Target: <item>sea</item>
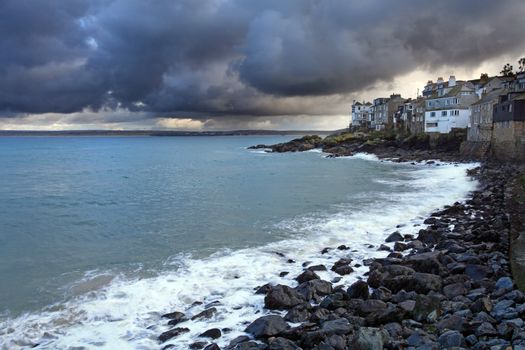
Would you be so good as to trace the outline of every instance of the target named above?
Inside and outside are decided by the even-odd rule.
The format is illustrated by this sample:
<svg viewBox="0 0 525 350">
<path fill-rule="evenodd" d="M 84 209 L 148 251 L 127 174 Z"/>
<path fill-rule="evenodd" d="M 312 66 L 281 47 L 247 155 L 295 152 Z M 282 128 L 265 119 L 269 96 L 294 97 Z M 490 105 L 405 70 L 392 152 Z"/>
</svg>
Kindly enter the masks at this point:
<svg viewBox="0 0 525 350">
<path fill-rule="evenodd" d="M 242 334 L 248 323 L 266 313 L 262 296 L 254 293 L 256 288 L 267 283 L 297 286 L 295 278 L 303 269 L 303 263 L 331 265 L 342 256 L 353 259 L 354 272 L 333 285 L 348 286 L 368 270 L 362 265 L 363 259 L 385 256 L 378 248 L 389 234 L 397 230 L 404 234 L 417 234 L 428 214 L 446 205 L 465 200 L 478 184 L 467 176 L 466 170 L 477 164 L 419 163 L 415 164 L 380 161 L 372 155 L 360 154 L 351 157 L 329 158 L 319 150 L 299 153 L 268 153 L 263 150 L 248 150 L 248 146 L 289 141 L 293 136 L 160 137 L 26 137 L 0 137 L 0 349 L 159 349 L 172 343 L 174 349 L 187 349 L 190 343 L 204 339 L 198 336 L 209 328 L 220 328 L 223 334 L 216 342 L 221 347 Z M 184 322 L 191 331 L 161 344 L 157 336 L 170 328 L 160 315 L 180 310 L 190 317 L 212 306 L 218 311 L 210 318 Z M 331 270 L 318 272 L 322 279 L 332 280 L 337 276 Z M 325 248 L 332 248 L 327 255 L 320 252 Z M 350 249 L 335 249 L 342 245 Z"/>
</svg>

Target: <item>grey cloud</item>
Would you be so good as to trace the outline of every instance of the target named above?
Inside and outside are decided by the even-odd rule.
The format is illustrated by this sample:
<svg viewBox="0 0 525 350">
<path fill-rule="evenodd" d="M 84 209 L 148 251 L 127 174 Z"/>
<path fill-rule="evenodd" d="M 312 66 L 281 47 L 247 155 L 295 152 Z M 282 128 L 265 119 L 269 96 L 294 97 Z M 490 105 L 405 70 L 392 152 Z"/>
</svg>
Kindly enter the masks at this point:
<svg viewBox="0 0 525 350">
<path fill-rule="evenodd" d="M 70 113 L 86 110 L 119 109 L 151 116 L 189 116 L 193 118 L 233 118 L 293 115 L 337 113 L 329 104 L 335 100 L 347 102 L 351 94 L 419 68 L 477 65 L 489 59 L 525 50 L 525 4 L 518 0 L 445 1 L 437 2 L 406 0 L 393 2 L 388 0 L 354 1 L 303 0 L 277 1 L 161 0 L 151 1 L 129 0 L 81 0 L 57 1 L 4 0 L 0 2 L 0 111 L 15 116 L 21 113 Z M 95 118 L 93 113 L 87 113 L 86 118 Z"/>
</svg>

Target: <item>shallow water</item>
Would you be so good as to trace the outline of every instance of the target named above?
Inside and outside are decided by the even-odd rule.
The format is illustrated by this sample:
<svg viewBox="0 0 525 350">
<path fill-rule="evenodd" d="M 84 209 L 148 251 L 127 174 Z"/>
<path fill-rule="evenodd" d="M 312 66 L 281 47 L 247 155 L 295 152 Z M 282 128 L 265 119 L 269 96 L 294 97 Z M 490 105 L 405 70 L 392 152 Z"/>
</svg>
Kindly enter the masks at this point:
<svg viewBox="0 0 525 350">
<path fill-rule="evenodd" d="M 464 198 L 477 184 L 466 177 L 467 165 L 418 166 L 380 162 L 367 155 L 334 159 L 324 158 L 322 153 L 272 154 L 246 150 L 247 145 L 282 142 L 291 137 L 180 137 L 175 138 L 129 137 L 77 137 L 29 138 L 0 138 L 0 279 L 10 282 L 0 284 L 0 308 L 5 315 L 0 326 L 0 348 L 15 348 L 38 343 L 42 349 L 67 348 L 74 345 L 92 348 L 147 349 L 160 347 L 155 337 L 167 329 L 158 316 L 166 311 L 181 310 L 191 315 L 203 310 L 205 304 L 220 300 L 217 314 L 211 320 L 190 322 L 187 326 L 192 331 L 170 342 L 180 345 L 187 344 L 209 327 L 232 328 L 219 342 L 225 344 L 237 335 L 262 307 L 262 297 L 253 295 L 253 288 L 267 282 L 294 284 L 292 277 L 300 273 L 303 260 L 328 264 L 343 256 L 360 259 L 381 254 L 367 244 L 379 245 L 398 224 L 406 224 L 399 230 L 413 233 L 426 215 L 435 209 Z M 351 250 L 320 255 L 322 247 L 346 244 Z M 346 277 L 339 283 L 347 284 L 356 278 L 358 272 Z M 290 271 L 284 279 L 277 275 L 282 271 Z M 321 277 L 332 278 L 331 272 L 323 272 Z M 203 301 L 203 305 L 189 306 L 196 301 Z M 286 263 L 289 258 L 296 260 L 297 264 Z"/>
</svg>

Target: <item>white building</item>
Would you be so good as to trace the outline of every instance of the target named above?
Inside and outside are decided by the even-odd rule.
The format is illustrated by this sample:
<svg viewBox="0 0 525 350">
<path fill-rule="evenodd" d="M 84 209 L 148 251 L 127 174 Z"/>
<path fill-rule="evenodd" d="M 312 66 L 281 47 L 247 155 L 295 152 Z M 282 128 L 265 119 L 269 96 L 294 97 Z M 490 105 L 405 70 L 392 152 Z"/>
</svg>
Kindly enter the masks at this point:
<svg viewBox="0 0 525 350">
<path fill-rule="evenodd" d="M 469 123 L 470 115 L 469 107 L 478 100 L 474 86 L 468 82 L 457 82 L 452 75 L 448 82 L 443 84 L 443 89 L 436 89 L 431 96 L 426 99 L 425 124 L 425 132 L 449 133 L 453 128 L 467 128 Z"/>
<path fill-rule="evenodd" d="M 372 105 L 370 102 L 362 102 L 362 103 L 354 101 L 352 105 L 351 119 L 351 123 L 352 127 L 367 127 L 369 120 L 370 109 Z"/>
</svg>

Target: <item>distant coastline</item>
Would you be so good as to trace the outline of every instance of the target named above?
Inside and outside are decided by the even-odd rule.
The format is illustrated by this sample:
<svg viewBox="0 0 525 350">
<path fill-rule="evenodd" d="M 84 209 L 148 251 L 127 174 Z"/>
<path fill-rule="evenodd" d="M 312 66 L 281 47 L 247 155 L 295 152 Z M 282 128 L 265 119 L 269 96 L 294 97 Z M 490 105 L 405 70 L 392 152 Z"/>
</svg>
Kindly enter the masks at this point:
<svg viewBox="0 0 525 350">
<path fill-rule="evenodd" d="M 276 135 L 305 135 L 314 133 L 316 134 L 327 135 L 338 131 L 323 131 L 301 130 L 243 130 L 221 131 L 186 131 L 164 130 L 71 130 L 49 131 L 15 130 L 0 130 L 0 137 L 11 136 L 140 136 L 163 137 L 186 136 L 238 136 L 261 135 L 275 136 Z"/>
</svg>

